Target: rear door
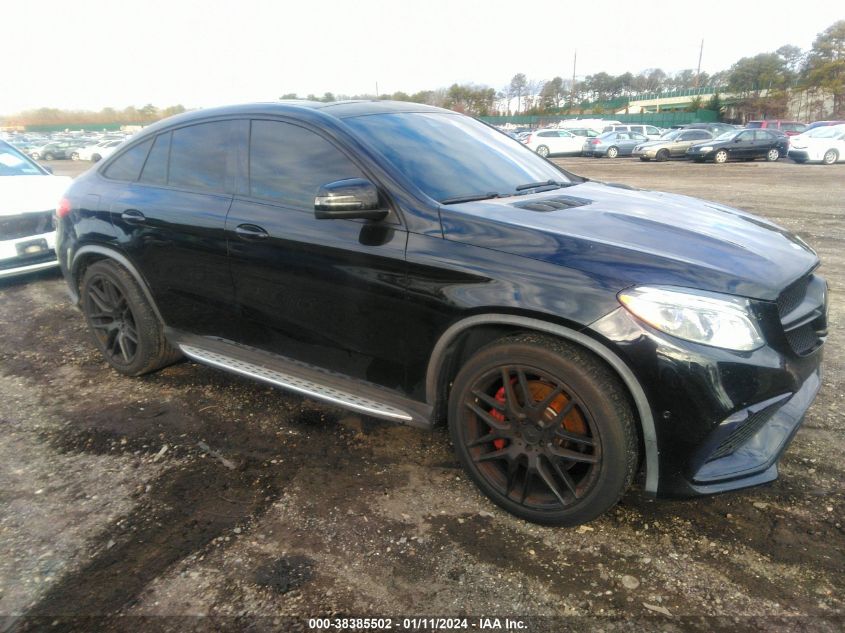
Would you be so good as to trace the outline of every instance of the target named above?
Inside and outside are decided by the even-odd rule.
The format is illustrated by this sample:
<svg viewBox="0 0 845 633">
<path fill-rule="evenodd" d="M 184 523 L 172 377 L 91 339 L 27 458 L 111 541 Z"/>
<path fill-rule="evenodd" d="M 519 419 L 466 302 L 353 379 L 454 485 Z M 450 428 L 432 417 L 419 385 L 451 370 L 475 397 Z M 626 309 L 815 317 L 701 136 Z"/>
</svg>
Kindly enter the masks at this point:
<svg viewBox="0 0 845 633">
<path fill-rule="evenodd" d="M 177 329 L 201 335 L 231 336 L 234 319 L 233 286 L 229 271 L 225 233 L 225 219 L 231 203 L 234 170 L 231 146 L 234 123 L 228 119 L 191 125 L 163 133 L 121 154 L 105 171 L 105 178 L 132 183 L 115 187 L 115 196 L 108 201 L 110 215 L 120 243 L 146 279 L 166 324 Z"/>
<path fill-rule="evenodd" d="M 348 178 L 371 178 L 360 162 L 338 144 L 317 131 L 291 121 L 253 119 L 238 142 L 246 158 L 226 228 L 239 317 L 238 341 L 310 364 L 390 387 L 402 387 L 405 371 L 403 338 L 414 335 L 406 331 L 405 278 L 407 233 L 394 209 L 383 222 L 314 218 L 314 199 L 319 185 Z"/>
</svg>

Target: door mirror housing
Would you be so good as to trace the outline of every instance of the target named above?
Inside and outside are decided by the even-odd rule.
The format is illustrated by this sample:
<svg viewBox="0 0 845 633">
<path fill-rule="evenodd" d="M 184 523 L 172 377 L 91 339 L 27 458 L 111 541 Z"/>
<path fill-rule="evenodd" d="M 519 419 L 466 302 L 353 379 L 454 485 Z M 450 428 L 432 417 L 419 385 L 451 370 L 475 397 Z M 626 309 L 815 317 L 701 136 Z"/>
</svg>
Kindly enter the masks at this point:
<svg viewBox="0 0 845 633">
<path fill-rule="evenodd" d="M 389 212 L 380 204 L 378 188 L 368 180 L 360 178 L 354 178 L 331 182 L 320 186 L 315 197 L 315 218 L 320 219 L 354 219 L 383 220 Z"/>
</svg>

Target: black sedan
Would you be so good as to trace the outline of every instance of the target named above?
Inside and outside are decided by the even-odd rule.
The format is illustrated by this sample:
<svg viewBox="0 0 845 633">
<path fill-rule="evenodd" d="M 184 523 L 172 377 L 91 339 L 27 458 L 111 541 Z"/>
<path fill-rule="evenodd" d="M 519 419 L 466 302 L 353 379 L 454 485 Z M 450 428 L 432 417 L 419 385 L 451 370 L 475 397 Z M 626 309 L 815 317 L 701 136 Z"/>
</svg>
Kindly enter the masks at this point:
<svg viewBox="0 0 845 633">
<path fill-rule="evenodd" d="M 697 162 L 711 160 L 717 163 L 726 163 L 729 159 L 746 160 L 753 160 L 759 158 L 764 158 L 769 161 L 776 161 L 787 154 L 789 145 L 788 137 L 779 133 L 764 129 L 742 129 L 727 132 L 710 141 L 694 145 L 687 150 L 686 156 Z"/>
</svg>

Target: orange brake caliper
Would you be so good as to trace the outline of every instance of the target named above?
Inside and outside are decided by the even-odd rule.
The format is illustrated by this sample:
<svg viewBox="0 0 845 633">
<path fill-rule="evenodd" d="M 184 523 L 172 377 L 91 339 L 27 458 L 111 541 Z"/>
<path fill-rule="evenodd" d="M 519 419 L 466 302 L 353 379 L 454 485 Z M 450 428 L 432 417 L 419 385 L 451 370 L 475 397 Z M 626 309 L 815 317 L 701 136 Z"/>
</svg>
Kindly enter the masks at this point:
<svg viewBox="0 0 845 633">
<path fill-rule="evenodd" d="M 506 403 L 505 389 L 503 385 L 497 392 L 494 397 L 499 403 L 504 404 Z M 489 411 L 489 415 L 499 421 L 504 422 L 505 418 L 504 414 L 494 408 Z M 498 438 L 492 441 L 494 446 L 498 451 L 502 449 L 507 445 L 507 440 L 503 438 Z M 493 433 L 493 428 L 489 430 Z"/>
</svg>

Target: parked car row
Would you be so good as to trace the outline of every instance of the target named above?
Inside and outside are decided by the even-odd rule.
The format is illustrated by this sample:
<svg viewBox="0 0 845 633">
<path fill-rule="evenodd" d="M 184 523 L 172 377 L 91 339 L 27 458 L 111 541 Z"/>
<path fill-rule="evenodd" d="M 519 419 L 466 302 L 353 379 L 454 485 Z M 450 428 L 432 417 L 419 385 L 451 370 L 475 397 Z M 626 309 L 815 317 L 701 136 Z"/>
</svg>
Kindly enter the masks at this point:
<svg viewBox="0 0 845 633">
<path fill-rule="evenodd" d="M 845 161 L 845 125 L 837 121 L 823 121 L 808 125 L 798 122 L 775 120 L 753 121 L 745 128 L 717 122 L 691 124 L 666 131 L 647 125 L 627 125 L 611 122 L 598 132 L 600 120 L 582 119 L 562 122 L 561 127 L 547 128 L 519 134 L 514 137 L 544 158 L 553 155 L 607 157 L 634 156 L 645 162 L 654 160 L 660 162 L 672 159 L 689 159 L 700 162 L 724 163 L 732 160 L 748 161 L 762 158 L 772 162 L 788 156 L 799 163 L 814 162 L 829 164 Z M 574 127 L 576 121 L 582 127 Z"/>
<path fill-rule="evenodd" d="M 83 160 L 96 162 L 110 155 L 112 151 L 131 135 L 123 133 L 94 133 L 80 134 L 56 133 L 44 136 L 31 134 L 21 133 L 22 134 L 4 135 L 3 139 L 11 145 L 34 160 L 46 161 L 57 160 Z"/>
</svg>

